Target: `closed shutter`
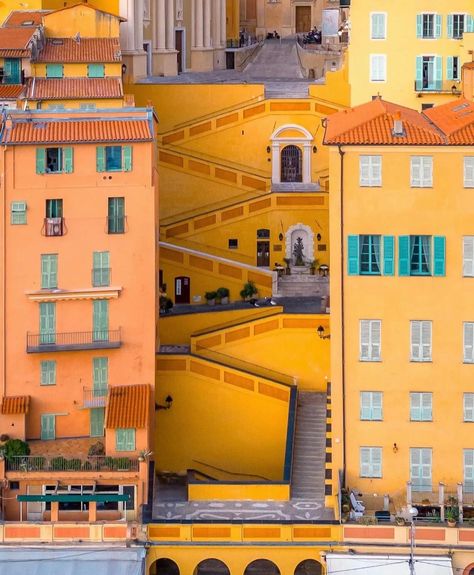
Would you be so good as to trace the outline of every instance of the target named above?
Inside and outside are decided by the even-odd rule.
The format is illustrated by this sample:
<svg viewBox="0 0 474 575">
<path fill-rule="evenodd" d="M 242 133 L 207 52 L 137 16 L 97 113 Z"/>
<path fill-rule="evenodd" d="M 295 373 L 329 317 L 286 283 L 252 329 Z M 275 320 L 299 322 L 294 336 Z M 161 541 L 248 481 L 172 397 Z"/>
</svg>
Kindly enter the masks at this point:
<svg viewBox="0 0 474 575">
<path fill-rule="evenodd" d="M 56 361 L 47 360 L 45 361 L 41 361 L 41 376 L 40 385 L 56 385 Z"/>
<path fill-rule="evenodd" d="M 370 156 L 370 176 L 371 186 L 382 186 L 382 160 L 381 156 Z"/>
<path fill-rule="evenodd" d="M 370 157 L 366 155 L 361 155 L 359 158 L 359 184 L 361 187 L 370 186 L 370 175 L 369 171 L 370 167 Z"/>
<path fill-rule="evenodd" d="M 371 477 L 378 477 L 378 478 L 382 477 L 382 449 L 377 447 L 371 448 Z"/>
<path fill-rule="evenodd" d="M 57 254 L 42 254 L 41 257 L 41 289 L 48 289 L 57 288 L 58 284 L 57 280 L 57 276 L 58 258 Z"/>
<path fill-rule="evenodd" d="M 410 236 L 399 236 L 398 257 L 399 257 L 398 266 L 398 272 L 399 276 L 410 276 Z"/>
<path fill-rule="evenodd" d="M 93 286 L 97 287 L 100 286 L 108 286 L 110 283 L 110 255 L 108 251 L 104 251 L 102 252 L 93 252 Z"/>
<path fill-rule="evenodd" d="M 55 415 L 41 415 L 41 440 L 50 440 L 55 439 Z"/>
<path fill-rule="evenodd" d="M 349 235 L 348 238 L 348 275 L 359 275 L 359 235 Z"/>
<path fill-rule="evenodd" d="M 45 174 L 45 156 L 46 156 L 44 148 L 36 148 L 36 173 L 39 174 Z"/>
<path fill-rule="evenodd" d="M 116 429 L 116 451 L 131 451 L 135 450 L 135 429 L 127 428 L 129 429 Z"/>
<path fill-rule="evenodd" d="M 474 322 L 464 322 L 463 327 L 463 336 L 464 358 L 464 363 L 474 363 Z"/>
<path fill-rule="evenodd" d="M 370 320 L 360 320 L 360 360 L 364 360 L 366 361 L 370 360 Z"/>
<path fill-rule="evenodd" d="M 419 156 L 411 156 L 411 187 L 421 187 L 422 181 L 422 158 Z"/>
<path fill-rule="evenodd" d="M 364 447 L 360 447 L 360 477 L 370 477 L 370 448 Z"/>
<path fill-rule="evenodd" d="M 132 147 L 130 146 L 124 146 L 123 145 L 122 150 L 123 158 L 122 156 L 123 163 L 123 170 L 127 172 L 132 171 Z"/>
<path fill-rule="evenodd" d="M 96 171 L 99 172 L 105 172 L 106 168 L 105 161 L 105 147 L 103 146 L 97 146 L 96 149 Z"/>
<path fill-rule="evenodd" d="M 383 271 L 384 275 L 393 276 L 395 271 L 394 258 L 394 245 L 395 241 L 394 236 L 383 236 L 383 245 L 384 263 L 384 267 Z"/>
<path fill-rule="evenodd" d="M 381 421 L 383 418 L 382 406 L 383 396 L 382 392 L 371 392 L 372 400 L 372 419 Z"/>
<path fill-rule="evenodd" d="M 10 223 L 13 225 L 23 225 L 27 223 L 27 219 L 26 212 L 27 206 L 25 201 L 13 201 L 10 206 L 11 212 L 11 216 Z"/>
<path fill-rule="evenodd" d="M 88 77 L 91 78 L 104 78 L 105 74 L 105 68 L 104 64 L 89 64 L 88 67 Z"/>
<path fill-rule="evenodd" d="M 421 395 L 423 394 L 417 393 L 410 393 L 410 421 L 421 421 Z"/>
<path fill-rule="evenodd" d="M 474 449 L 463 449 L 464 476 L 464 480 L 463 491 L 467 493 L 474 493 Z"/>
<path fill-rule="evenodd" d="M 432 354 L 432 321 L 421 321 L 421 334 L 422 356 L 422 361 L 430 361 Z"/>
<path fill-rule="evenodd" d="M 381 448 L 377 447 L 360 447 L 360 477 L 382 477 L 382 452 Z"/>
<path fill-rule="evenodd" d="M 109 337 L 108 329 L 109 321 L 108 319 L 109 303 L 107 300 L 95 300 L 93 303 L 93 335 L 94 341 L 107 341 Z"/>
<path fill-rule="evenodd" d="M 51 344 L 55 343 L 55 316 L 56 306 L 54 302 L 42 302 L 39 304 L 40 318 L 40 344 Z"/>
<path fill-rule="evenodd" d="M 424 421 L 432 421 L 432 393 L 421 393 L 421 419 Z"/>
<path fill-rule="evenodd" d="M 72 173 L 73 171 L 73 148 L 71 147 L 64 147 L 66 148 L 62 148 L 63 162 L 63 172 L 66 173 Z"/>
<path fill-rule="evenodd" d="M 469 188 L 474 188 L 474 156 L 468 156 L 464 158 L 464 187 Z"/>
<path fill-rule="evenodd" d="M 444 236 L 434 236 L 433 241 L 433 251 L 434 257 L 433 276 L 445 276 L 445 256 L 446 248 L 445 246 L 446 242 Z"/>
<path fill-rule="evenodd" d="M 431 491 L 431 466 L 432 456 L 430 448 L 410 448 L 410 474 L 413 491 Z"/>
<path fill-rule="evenodd" d="M 421 346 L 421 332 L 422 326 L 421 328 L 422 321 L 411 321 L 411 361 L 420 361 L 422 357 Z"/>
<path fill-rule="evenodd" d="M 100 357 L 98 358 L 93 358 L 93 391 L 94 397 L 103 397 L 107 394 L 108 380 L 108 357 Z"/>
<path fill-rule="evenodd" d="M 105 408 L 94 408 L 90 410 L 90 437 L 100 437 L 104 436 L 104 426 L 105 412 Z"/>
<path fill-rule="evenodd" d="M 422 38 L 423 36 L 423 15 L 421 14 L 417 14 L 416 19 L 416 34 L 417 38 Z"/>
<path fill-rule="evenodd" d="M 381 337 L 381 320 L 370 320 L 370 357 L 372 361 L 380 361 Z"/>
<path fill-rule="evenodd" d="M 465 393 L 463 399 L 463 411 L 464 421 L 469 422 L 474 421 L 474 393 Z"/>
<path fill-rule="evenodd" d="M 420 157 L 422 169 L 421 172 L 421 187 L 432 187 L 433 182 L 432 167 L 432 157 L 425 156 Z M 441 71 L 441 68 L 438 69 Z"/>
<path fill-rule="evenodd" d="M 434 20 L 436 21 L 434 22 L 435 28 L 434 32 L 435 34 L 435 38 L 439 38 L 441 37 L 442 25 L 442 16 L 438 14 L 436 14 Z"/>
<path fill-rule="evenodd" d="M 447 17 L 447 34 L 448 38 L 453 38 L 453 15 L 451 14 L 450 13 Z"/>
<path fill-rule="evenodd" d="M 474 236 L 464 236 L 463 239 L 463 276 L 468 277 L 474 276 Z"/>
<path fill-rule="evenodd" d="M 372 413 L 371 396 L 370 392 L 360 392 L 360 420 L 372 420 Z"/>
<path fill-rule="evenodd" d="M 381 13 L 373 13 L 372 16 L 372 39 L 381 39 L 385 38 L 385 14 Z"/>
</svg>

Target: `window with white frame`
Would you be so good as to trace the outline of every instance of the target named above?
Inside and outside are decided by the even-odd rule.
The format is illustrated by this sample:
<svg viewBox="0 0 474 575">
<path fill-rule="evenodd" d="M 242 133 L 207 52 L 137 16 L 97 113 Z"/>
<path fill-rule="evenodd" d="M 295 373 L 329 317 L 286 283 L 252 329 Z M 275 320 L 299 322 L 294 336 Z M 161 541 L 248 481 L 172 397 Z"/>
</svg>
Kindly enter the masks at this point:
<svg viewBox="0 0 474 575">
<path fill-rule="evenodd" d="M 383 421 L 383 392 L 367 391 L 362 391 L 360 394 L 360 419 L 366 421 Z"/>
<path fill-rule="evenodd" d="M 425 13 L 421 14 L 418 14 L 416 18 L 416 32 L 418 38 L 428 39 L 439 38 L 441 35 L 441 28 L 442 20 L 441 15 L 433 13 Z"/>
<path fill-rule="evenodd" d="M 370 34 L 371 39 L 386 39 L 386 30 L 387 14 L 384 12 L 375 12 L 370 14 L 370 23 L 371 27 Z"/>
<path fill-rule="evenodd" d="M 460 79 L 460 65 L 459 56 L 446 56 L 446 80 L 459 81 Z"/>
<path fill-rule="evenodd" d="M 410 478 L 413 491 L 432 491 L 432 448 L 410 448 Z"/>
<path fill-rule="evenodd" d="M 23 225 L 27 223 L 27 216 L 26 214 L 27 206 L 25 201 L 12 201 L 11 204 L 11 212 L 10 223 L 13 225 Z"/>
<path fill-rule="evenodd" d="M 411 355 L 410 357 L 411 361 L 422 362 L 430 362 L 432 357 L 432 322 L 425 320 L 414 320 L 410 322 L 411 341 L 410 343 Z"/>
<path fill-rule="evenodd" d="M 474 422 L 474 393 L 464 393 L 463 398 L 463 418 L 464 422 Z"/>
<path fill-rule="evenodd" d="M 464 159 L 464 188 L 474 188 L 474 156 L 465 156 Z"/>
<path fill-rule="evenodd" d="M 474 236 L 463 236 L 463 277 L 474 277 Z"/>
<path fill-rule="evenodd" d="M 410 395 L 410 421 L 432 421 L 432 392 L 411 392 Z"/>
<path fill-rule="evenodd" d="M 410 161 L 410 175 L 411 187 L 433 187 L 433 158 L 430 156 L 411 156 Z"/>
<path fill-rule="evenodd" d="M 386 54 L 370 54 L 370 82 L 386 82 Z"/>
<path fill-rule="evenodd" d="M 364 319 L 360 321 L 360 361 L 380 361 L 381 357 L 381 320 L 370 320 Z"/>
<path fill-rule="evenodd" d="M 464 363 L 474 363 L 474 322 L 463 322 L 463 359 Z"/>
<path fill-rule="evenodd" d="M 382 478 L 382 447 L 360 447 L 360 477 Z"/>
<path fill-rule="evenodd" d="M 359 155 L 359 185 L 362 187 L 380 187 L 382 184 L 382 157 L 379 155 Z"/>
<path fill-rule="evenodd" d="M 466 493 L 474 493 L 474 449 L 464 449 L 463 452 L 463 480 L 464 478 L 463 491 Z"/>
<path fill-rule="evenodd" d="M 462 13 L 458 13 L 456 14 L 449 14 L 447 17 L 447 34 L 449 38 L 462 39 L 465 28 L 466 15 Z"/>
</svg>

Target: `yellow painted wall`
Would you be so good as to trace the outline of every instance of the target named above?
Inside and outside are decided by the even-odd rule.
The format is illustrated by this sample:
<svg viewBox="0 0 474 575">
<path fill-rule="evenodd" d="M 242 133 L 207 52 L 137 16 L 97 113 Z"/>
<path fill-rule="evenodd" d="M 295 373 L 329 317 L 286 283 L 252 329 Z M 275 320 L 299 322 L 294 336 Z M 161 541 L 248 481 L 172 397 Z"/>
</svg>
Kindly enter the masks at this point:
<svg viewBox="0 0 474 575">
<path fill-rule="evenodd" d="M 64 77 L 74 77 L 76 78 L 88 76 L 88 64 L 76 63 L 65 63 L 63 66 L 63 71 Z M 105 77 L 114 77 L 121 78 L 121 63 L 105 63 Z M 42 78 L 46 77 L 46 73 L 47 63 L 37 63 L 32 65 L 32 75 Z"/>
<path fill-rule="evenodd" d="M 268 483 L 262 484 L 225 484 L 221 483 L 197 484 L 193 483 L 188 485 L 188 501 L 195 501 L 226 500 L 244 500 L 263 501 L 267 500 L 278 501 L 288 501 L 290 498 L 290 484 L 272 484 Z"/>
<path fill-rule="evenodd" d="M 119 37 L 119 31 L 120 21 L 118 17 L 108 13 L 95 10 L 90 6 L 83 4 L 77 4 L 69 10 L 60 10 L 44 16 L 43 20 L 47 37 L 71 37 L 80 32 L 81 36 L 85 38 L 91 37 L 104 38 L 112 37 L 113 38 Z M 117 7 L 117 0 L 110 3 L 111 8 Z M 103 1 L 102 4 L 110 4 Z M 107 12 L 111 11 L 107 8 Z"/>
<path fill-rule="evenodd" d="M 66 109 L 75 109 L 80 108 L 81 105 L 86 105 L 95 104 L 97 109 L 121 108 L 123 107 L 123 100 L 119 99 L 84 99 L 82 100 L 77 99 L 73 100 L 44 100 L 40 102 L 34 102 L 33 104 L 37 104 L 37 109 L 47 109 L 54 108 L 58 106 L 62 106 Z M 31 101 L 29 103 L 30 107 L 35 108 Z"/>
<path fill-rule="evenodd" d="M 309 93 L 311 97 L 317 98 L 322 102 L 328 103 L 332 106 L 350 106 L 351 100 L 351 87 L 349 83 L 349 55 L 347 51 L 344 56 L 344 62 L 341 69 L 333 72 L 330 71 L 326 73 L 323 84 L 315 84 L 309 86 Z"/>
<path fill-rule="evenodd" d="M 217 471 L 197 463 L 196 460 L 218 467 L 228 472 L 254 474 L 275 480 L 282 480 L 287 426 L 288 402 L 260 393 L 256 378 L 206 361 L 182 356 L 158 356 L 157 362 L 156 401 L 160 404 L 169 393 L 173 398 L 172 409 L 156 411 L 155 460 L 157 469 L 180 472 L 190 468 L 196 468 L 218 478 L 223 475 Z M 242 387 L 254 385 L 253 390 Z"/>
</svg>

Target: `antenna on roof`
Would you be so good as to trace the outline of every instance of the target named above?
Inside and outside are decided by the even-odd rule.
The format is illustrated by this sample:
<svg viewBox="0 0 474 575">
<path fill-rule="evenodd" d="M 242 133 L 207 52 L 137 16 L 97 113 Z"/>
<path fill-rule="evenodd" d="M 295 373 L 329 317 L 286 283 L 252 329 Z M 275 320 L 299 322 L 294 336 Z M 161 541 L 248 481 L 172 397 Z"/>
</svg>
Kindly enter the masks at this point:
<svg viewBox="0 0 474 575">
<path fill-rule="evenodd" d="M 80 31 L 78 31 L 74 38 L 74 41 L 79 44 L 81 41 Z"/>
</svg>

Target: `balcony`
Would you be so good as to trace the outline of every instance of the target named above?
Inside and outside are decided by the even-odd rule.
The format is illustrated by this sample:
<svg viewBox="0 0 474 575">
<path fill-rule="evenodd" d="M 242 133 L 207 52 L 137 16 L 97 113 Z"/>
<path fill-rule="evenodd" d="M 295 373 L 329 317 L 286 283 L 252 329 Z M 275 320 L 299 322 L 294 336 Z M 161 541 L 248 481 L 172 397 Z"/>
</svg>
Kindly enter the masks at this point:
<svg viewBox="0 0 474 575">
<path fill-rule="evenodd" d="M 101 456 L 92 456 L 85 458 L 74 458 L 68 459 L 62 456 L 55 457 L 38 455 L 31 456 L 14 456 L 6 460 L 6 472 L 13 472 L 27 473 L 36 472 L 82 472 L 86 471 L 93 472 L 102 471 L 125 472 L 137 472 L 139 468 L 139 463 L 138 458 Z"/>
<path fill-rule="evenodd" d="M 83 406 L 85 409 L 105 407 L 107 402 L 108 388 L 83 388 Z"/>
<path fill-rule="evenodd" d="M 460 82 L 456 80 L 439 80 L 428 82 L 421 80 L 415 80 L 414 85 L 414 90 L 420 94 L 425 93 L 436 93 L 458 95 L 462 94 L 460 87 Z"/>
<path fill-rule="evenodd" d="M 66 230 L 65 223 L 65 219 L 61 217 L 49 217 L 44 219 L 43 230 L 42 229 L 43 235 L 48 237 L 57 236 L 61 236 L 65 235 Z"/>
<path fill-rule="evenodd" d="M 26 348 L 27 353 L 38 353 L 68 351 L 121 348 L 122 343 L 121 336 L 121 328 L 114 330 L 106 330 L 83 332 L 51 333 L 33 334 L 27 332 L 27 343 Z"/>
</svg>

